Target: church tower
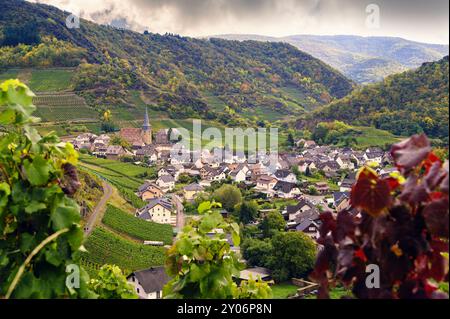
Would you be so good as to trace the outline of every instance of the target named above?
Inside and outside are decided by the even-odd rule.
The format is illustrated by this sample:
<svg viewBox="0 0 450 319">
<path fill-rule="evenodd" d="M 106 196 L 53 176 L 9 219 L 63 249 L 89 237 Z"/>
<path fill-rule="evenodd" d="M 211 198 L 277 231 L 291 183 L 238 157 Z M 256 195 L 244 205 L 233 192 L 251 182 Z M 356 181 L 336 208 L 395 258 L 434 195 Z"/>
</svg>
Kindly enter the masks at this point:
<svg viewBox="0 0 450 319">
<path fill-rule="evenodd" d="M 144 123 L 142 129 L 142 134 L 143 140 L 146 145 L 148 145 L 152 144 L 152 128 L 150 124 L 148 113 L 148 109 L 146 108 L 145 112 L 145 116 Z"/>
</svg>

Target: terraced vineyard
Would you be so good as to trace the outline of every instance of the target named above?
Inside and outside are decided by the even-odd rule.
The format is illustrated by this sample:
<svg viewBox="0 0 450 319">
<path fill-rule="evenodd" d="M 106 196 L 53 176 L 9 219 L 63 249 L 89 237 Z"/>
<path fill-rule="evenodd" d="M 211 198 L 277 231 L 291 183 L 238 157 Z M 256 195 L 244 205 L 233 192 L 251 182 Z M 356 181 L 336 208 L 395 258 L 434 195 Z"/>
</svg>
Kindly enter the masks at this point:
<svg viewBox="0 0 450 319">
<path fill-rule="evenodd" d="M 80 156 L 82 166 L 94 173 L 102 177 L 115 186 L 121 187 L 130 191 L 135 192 L 139 186 L 140 186 L 144 183 L 145 179 L 150 179 L 155 176 L 156 172 L 153 168 L 147 168 L 128 163 L 124 163 L 116 161 L 97 158 L 85 155 Z"/>
<path fill-rule="evenodd" d="M 133 216 L 111 205 L 108 205 L 107 210 L 103 218 L 102 222 L 107 226 L 120 233 L 122 233 L 140 240 L 151 241 L 161 241 L 167 244 L 172 244 L 173 232 L 172 227 L 169 225 L 160 224 L 146 221 Z"/>
<path fill-rule="evenodd" d="M 148 246 L 130 241 L 119 236 L 103 228 L 97 227 L 88 238 L 84 246 L 88 252 L 84 254 L 83 259 L 87 262 L 96 265 L 113 264 L 118 266 L 126 272 L 147 269 L 153 266 L 160 266 L 164 264 L 165 256 L 165 248 Z"/>
<path fill-rule="evenodd" d="M 60 94 L 49 94 L 37 95 L 33 100 L 33 101 L 37 108 L 37 116 L 41 117 L 44 122 L 74 121 L 97 121 L 98 117 L 98 112 L 91 108 L 85 103 L 84 99 L 72 93 L 62 93 Z"/>
</svg>

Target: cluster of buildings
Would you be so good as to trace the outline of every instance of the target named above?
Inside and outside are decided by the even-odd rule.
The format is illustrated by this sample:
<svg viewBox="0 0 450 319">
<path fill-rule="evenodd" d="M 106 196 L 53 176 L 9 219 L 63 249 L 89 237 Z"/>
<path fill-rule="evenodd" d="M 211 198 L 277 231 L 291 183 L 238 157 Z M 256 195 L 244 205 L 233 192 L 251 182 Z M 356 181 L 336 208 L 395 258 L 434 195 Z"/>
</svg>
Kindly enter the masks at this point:
<svg viewBox="0 0 450 319">
<path fill-rule="evenodd" d="M 348 147 L 342 148 L 331 146 L 319 146 L 313 141 L 299 140 L 296 144 L 298 150 L 277 154 L 275 159 L 269 154 L 263 153 L 247 157 L 242 153 L 235 153 L 228 147 L 202 150 L 200 154 L 191 153 L 189 157 L 172 157 L 174 145 L 170 140 L 171 130 L 159 130 L 154 137 L 146 110 L 143 128 L 123 128 L 117 135 L 129 145 L 128 150 L 119 145 L 111 145 L 112 136 L 104 134 L 99 136 L 89 133 L 81 134 L 72 141 L 76 149 L 88 151 L 97 156 L 117 160 L 125 156 L 131 156 L 136 163 L 159 166 L 157 178 L 153 180 L 148 180 L 136 190 L 136 194 L 147 204 L 136 212 L 137 218 L 164 224 L 176 225 L 178 212 L 182 209 L 183 202 L 191 202 L 213 183 L 227 180 L 237 183 L 243 183 L 268 198 L 294 199 L 299 203 L 287 207 L 283 214 L 290 230 L 305 232 L 313 238 L 317 237 L 320 221 L 319 203 L 308 198 L 308 189 L 314 188 L 317 197 L 321 197 L 321 203 L 338 211 L 348 207 L 351 189 L 355 182 L 357 169 L 368 163 L 376 163 L 382 176 L 391 174 L 395 169 L 389 168 L 392 161 L 390 154 L 379 148 L 370 148 L 364 151 L 358 151 Z M 187 185 L 175 192 L 176 186 L 183 174 L 198 182 Z M 311 183 L 308 178 L 298 180 L 299 176 L 309 176 L 319 171 L 324 177 L 322 182 Z M 334 180 L 340 190 L 330 188 L 329 180 Z"/>
</svg>

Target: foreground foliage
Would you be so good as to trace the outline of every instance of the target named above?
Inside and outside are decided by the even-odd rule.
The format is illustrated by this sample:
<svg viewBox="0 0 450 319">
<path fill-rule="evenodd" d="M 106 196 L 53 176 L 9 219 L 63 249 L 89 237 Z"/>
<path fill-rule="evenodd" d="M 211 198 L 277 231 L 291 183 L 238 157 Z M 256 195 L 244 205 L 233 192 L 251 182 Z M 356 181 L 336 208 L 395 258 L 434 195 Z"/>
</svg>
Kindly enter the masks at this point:
<svg viewBox="0 0 450 319">
<path fill-rule="evenodd" d="M 98 278 L 90 280 L 89 284 L 92 290 L 102 297 L 98 299 L 137 299 L 138 297 L 135 292 L 131 284 L 129 284 L 119 267 L 111 265 L 105 265 L 99 269 Z"/>
<path fill-rule="evenodd" d="M 114 269 L 114 276 L 103 276 L 98 278 L 94 290 L 89 283 L 89 276 L 80 264 L 81 253 L 85 250 L 82 244 L 84 235 L 80 225 L 80 209 L 73 198 L 81 184 L 78 178 L 76 166 L 78 156 L 70 143 L 61 143 L 57 135 L 51 134 L 42 137 L 29 125 L 39 120 L 31 115 L 36 110 L 32 103 L 33 93 L 23 84 L 16 80 L 10 80 L 0 84 L 0 279 L 0 298 L 109 298 L 111 293 L 121 297 L 127 297 L 120 287 L 120 282 L 127 281 L 120 271 Z M 97 287 L 107 287 L 108 293 L 104 290 Z"/>
<path fill-rule="evenodd" d="M 363 168 L 359 173 L 358 180 L 351 192 L 351 204 L 357 211 L 348 210 L 340 212 L 336 219 L 330 212 L 320 215 L 323 222 L 318 242 L 324 247 L 317 259 L 313 277 L 321 283 L 320 298 L 328 297 L 329 279 L 332 283 L 341 283 L 346 287 L 352 287 L 353 294 L 358 298 L 393 298 L 398 299 L 448 298 L 447 294 L 438 289 L 445 286 L 448 281 L 449 199 L 448 190 L 449 185 L 448 162 L 443 163 L 435 156 L 425 135 L 419 135 L 393 146 L 391 151 L 397 167 L 402 175 L 394 176 L 382 179 L 371 168 Z M 366 268 L 369 264 L 379 266 L 380 284 L 379 289 L 369 289 L 366 283 L 367 275 Z"/>
<path fill-rule="evenodd" d="M 271 291 L 267 284 L 254 278 L 248 282 L 244 282 L 238 287 L 232 277 L 239 277 L 240 271 L 244 268 L 231 248 L 226 235 L 230 235 L 235 246 L 240 245 L 239 227 L 236 223 L 228 224 L 216 209 L 221 206 L 213 202 L 203 202 L 197 210 L 202 217 L 198 220 L 194 220 L 188 225 L 183 230 L 179 235 L 175 244 L 169 249 L 166 261 L 166 272 L 173 278 L 164 288 L 163 294 L 165 298 L 206 299 L 260 299 L 270 298 Z"/>
<path fill-rule="evenodd" d="M 38 120 L 31 116 L 35 109 L 32 103 L 33 94 L 26 86 L 14 79 L 0 84 L 0 124 L 6 128 L 6 133 L 0 137 L 0 278 L 0 295 L 15 298 L 43 298 L 76 297 L 88 298 L 96 296 L 87 287 L 88 275 L 81 269 L 80 290 L 69 289 L 65 283 L 67 265 L 78 264 L 80 251 L 82 247 L 83 233 L 79 224 L 80 220 L 79 207 L 69 196 L 74 194 L 79 185 L 75 167 L 77 160 L 77 155 L 71 144 L 60 143 L 58 137 L 52 134 L 42 137 L 28 125 Z"/>
</svg>

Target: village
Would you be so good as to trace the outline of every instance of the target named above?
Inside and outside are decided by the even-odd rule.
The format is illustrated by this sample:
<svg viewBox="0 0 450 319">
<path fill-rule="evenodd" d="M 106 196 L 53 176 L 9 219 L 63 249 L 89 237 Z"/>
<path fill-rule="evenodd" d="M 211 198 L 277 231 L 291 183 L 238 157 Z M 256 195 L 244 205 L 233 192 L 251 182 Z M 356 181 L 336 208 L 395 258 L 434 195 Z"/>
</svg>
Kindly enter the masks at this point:
<svg viewBox="0 0 450 319">
<path fill-rule="evenodd" d="M 135 211 L 135 217 L 156 223 L 171 225 L 176 231 L 180 231 L 186 223 L 186 219 L 195 217 L 195 212 L 200 200 L 211 198 L 212 193 L 222 185 L 229 184 L 244 190 L 249 198 L 257 199 L 259 204 L 259 218 L 251 223 L 257 226 L 266 214 L 274 211 L 281 214 L 286 223 L 286 231 L 301 232 L 316 240 L 319 236 L 320 214 L 325 211 L 339 212 L 350 207 L 350 192 L 355 181 L 358 169 L 365 165 L 369 165 L 378 171 L 381 177 L 396 173 L 390 154 L 379 148 L 370 148 L 364 151 L 320 145 L 311 140 L 298 140 L 292 150 L 278 154 L 275 171 L 271 168 L 265 156 L 250 158 L 235 154 L 227 147 L 222 149 L 202 150 L 200 158 L 193 163 L 192 156 L 184 161 L 172 157 L 175 143 L 170 141 L 170 129 L 159 130 L 153 135 L 151 124 L 146 112 L 143 128 L 124 128 L 112 135 L 105 134 L 98 136 L 91 133 L 83 133 L 72 140 L 74 147 L 80 152 L 96 157 L 117 161 L 124 161 L 135 165 L 155 168 L 156 174 L 150 179 L 142 178 L 142 185 L 135 190 L 135 194 L 147 204 Z M 130 278 L 130 283 L 149 282 L 160 284 L 136 288 L 142 298 L 161 298 L 161 289 L 168 279 L 162 268 L 153 268 L 135 273 Z M 246 268 L 241 274 L 241 281 L 252 275 L 270 280 L 270 271 L 261 267 Z M 232 212 L 224 208 L 220 212 L 225 217 L 231 216 Z M 240 252 L 240 247 L 232 247 L 233 251 Z M 158 245 L 163 243 L 153 242 L 146 244 Z M 114 139 L 121 142 L 113 144 Z"/>
</svg>

